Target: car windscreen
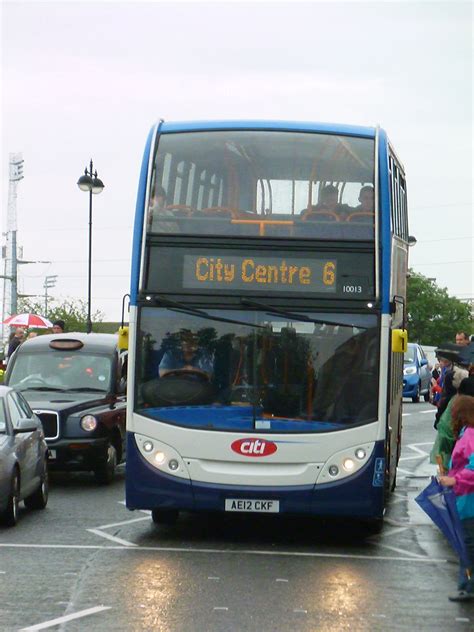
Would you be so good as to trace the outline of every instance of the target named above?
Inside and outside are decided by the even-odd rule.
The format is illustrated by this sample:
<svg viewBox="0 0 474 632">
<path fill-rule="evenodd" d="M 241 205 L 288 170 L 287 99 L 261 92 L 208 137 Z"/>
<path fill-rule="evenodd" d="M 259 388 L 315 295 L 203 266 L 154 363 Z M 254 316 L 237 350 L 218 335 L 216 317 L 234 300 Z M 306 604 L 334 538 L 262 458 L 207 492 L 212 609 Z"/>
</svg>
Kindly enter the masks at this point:
<svg viewBox="0 0 474 632">
<path fill-rule="evenodd" d="M 111 360 L 108 356 L 60 351 L 46 351 L 42 353 L 23 353 L 17 354 L 9 379 L 9 385 L 14 387 L 21 391 L 28 390 L 62 390 L 67 391 L 76 390 L 106 392 L 110 390 L 111 372 Z"/>
<path fill-rule="evenodd" d="M 410 344 L 404 354 L 404 363 L 413 363 L 415 362 L 416 354 L 416 347 L 414 346 L 410 346 Z"/>
<path fill-rule="evenodd" d="M 282 432 L 316 432 L 339 429 L 374 421 L 377 417 L 379 335 L 376 317 L 371 315 L 302 312 L 285 314 L 261 310 L 188 310 L 151 307 L 142 309 L 140 317 L 136 369 L 135 410 L 141 414 L 176 425 L 219 430 L 259 430 Z"/>
</svg>

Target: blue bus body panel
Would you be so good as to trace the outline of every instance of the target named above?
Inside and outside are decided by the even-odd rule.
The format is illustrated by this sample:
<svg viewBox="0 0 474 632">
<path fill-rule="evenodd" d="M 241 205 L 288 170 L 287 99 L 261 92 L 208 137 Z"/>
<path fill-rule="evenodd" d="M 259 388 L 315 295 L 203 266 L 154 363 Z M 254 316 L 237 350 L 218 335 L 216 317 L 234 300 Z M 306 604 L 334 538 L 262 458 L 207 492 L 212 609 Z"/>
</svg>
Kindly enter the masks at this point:
<svg viewBox="0 0 474 632">
<path fill-rule="evenodd" d="M 384 441 L 377 442 L 372 456 L 364 468 L 351 477 L 330 484 L 287 487 L 238 486 L 201 483 L 167 475 L 161 472 L 146 462 L 137 449 L 133 433 L 129 432 L 127 438 L 127 455 L 126 504 L 128 509 L 150 509 L 157 508 L 190 511 L 224 511 L 224 502 L 226 498 L 276 500 L 280 500 L 280 513 L 309 514 L 323 516 L 347 516 L 355 518 L 381 518 L 383 514 L 384 494 L 383 483 L 381 484 L 379 463 L 384 462 Z"/>
<path fill-rule="evenodd" d="M 380 129 L 379 138 L 379 205 L 381 210 L 380 215 L 381 273 L 381 307 L 382 313 L 386 314 L 390 313 L 390 294 L 391 272 L 391 250 L 390 201 L 388 159 L 388 142 L 386 133 Z"/>
<path fill-rule="evenodd" d="M 170 133 L 200 131 L 237 130 L 288 131 L 300 132 L 327 133 L 370 138 L 375 138 L 375 128 L 369 127 L 346 125 L 327 123 L 303 122 L 285 121 L 244 120 L 224 121 L 193 121 L 171 122 L 163 122 L 161 129 L 161 134 Z"/>
<path fill-rule="evenodd" d="M 138 288 L 140 271 L 140 261 L 142 246 L 143 225 L 144 217 L 144 208 L 146 195 L 146 191 L 148 167 L 154 128 L 152 128 L 149 133 L 147 139 L 141 166 L 137 196 L 134 226 L 132 250 L 131 273 L 130 304 L 137 305 Z"/>
</svg>

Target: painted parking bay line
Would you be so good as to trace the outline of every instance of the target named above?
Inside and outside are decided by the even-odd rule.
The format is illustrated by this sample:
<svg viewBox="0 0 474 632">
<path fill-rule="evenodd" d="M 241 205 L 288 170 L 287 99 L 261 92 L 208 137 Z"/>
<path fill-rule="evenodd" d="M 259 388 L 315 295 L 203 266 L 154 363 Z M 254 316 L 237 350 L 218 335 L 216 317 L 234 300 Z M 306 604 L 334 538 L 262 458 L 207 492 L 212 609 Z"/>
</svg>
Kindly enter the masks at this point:
<svg viewBox="0 0 474 632">
<path fill-rule="evenodd" d="M 61 617 L 28 627 L 22 628 L 20 632 L 33 632 L 38 630 L 42 630 L 56 626 L 70 621 L 88 616 L 107 610 L 112 608 L 108 606 L 97 606 L 92 608 L 91 608 L 67 615 Z"/>
</svg>

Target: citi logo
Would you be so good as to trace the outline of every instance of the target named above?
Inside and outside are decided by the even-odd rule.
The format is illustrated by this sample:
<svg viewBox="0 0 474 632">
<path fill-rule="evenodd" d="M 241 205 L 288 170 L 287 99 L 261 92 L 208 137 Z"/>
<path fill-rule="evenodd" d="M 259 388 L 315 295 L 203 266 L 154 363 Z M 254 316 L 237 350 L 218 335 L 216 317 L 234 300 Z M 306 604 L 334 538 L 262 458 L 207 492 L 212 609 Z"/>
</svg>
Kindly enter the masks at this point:
<svg viewBox="0 0 474 632">
<path fill-rule="evenodd" d="M 236 440 L 231 445 L 232 450 L 237 453 L 245 456 L 254 457 L 269 456 L 277 451 L 277 445 L 273 442 L 262 439 L 254 438 L 246 438 L 244 439 Z"/>
</svg>

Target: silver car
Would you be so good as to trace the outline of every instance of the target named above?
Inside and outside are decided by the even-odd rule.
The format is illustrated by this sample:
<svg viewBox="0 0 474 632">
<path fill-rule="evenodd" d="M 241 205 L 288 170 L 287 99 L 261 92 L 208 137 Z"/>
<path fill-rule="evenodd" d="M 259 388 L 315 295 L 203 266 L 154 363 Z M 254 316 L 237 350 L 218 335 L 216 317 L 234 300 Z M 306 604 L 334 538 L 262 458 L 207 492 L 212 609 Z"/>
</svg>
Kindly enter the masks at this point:
<svg viewBox="0 0 474 632">
<path fill-rule="evenodd" d="M 0 386 L 0 523 L 6 526 L 13 526 L 17 523 L 19 502 L 24 500 L 26 507 L 33 509 L 42 509 L 46 507 L 48 496 L 48 475 L 47 460 L 48 450 L 45 440 L 42 426 L 39 418 L 35 415 L 22 395 L 10 387 Z"/>
</svg>

